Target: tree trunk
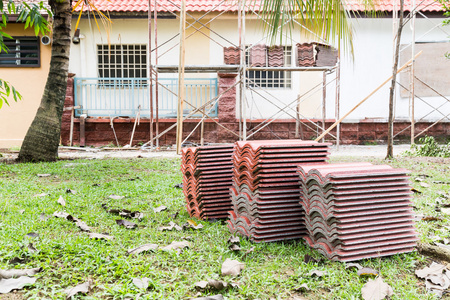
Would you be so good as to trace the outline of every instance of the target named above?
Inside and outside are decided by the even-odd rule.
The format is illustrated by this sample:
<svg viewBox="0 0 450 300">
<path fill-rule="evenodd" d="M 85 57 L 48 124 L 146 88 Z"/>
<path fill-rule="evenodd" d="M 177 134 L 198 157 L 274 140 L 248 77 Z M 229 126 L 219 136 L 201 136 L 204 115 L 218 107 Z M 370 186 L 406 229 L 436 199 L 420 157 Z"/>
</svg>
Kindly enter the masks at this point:
<svg viewBox="0 0 450 300">
<path fill-rule="evenodd" d="M 24 140 L 19 154 L 18 161 L 23 162 L 54 161 L 58 158 L 58 148 L 60 140 L 61 121 L 66 92 L 69 64 L 71 20 L 72 16 L 71 5 L 71 0 L 48 0 L 54 14 L 53 27 L 53 38 L 50 67 L 44 92 L 34 120 L 29 128 Z"/>
<path fill-rule="evenodd" d="M 386 159 L 393 158 L 393 143 L 394 109 L 394 95 L 396 83 L 396 77 L 398 68 L 399 54 L 400 43 L 403 25 L 404 0 L 400 0 L 400 14 L 397 34 L 396 41 L 396 46 L 394 60 L 393 73 L 389 97 L 389 108 L 388 131 L 388 137 L 387 152 Z"/>
</svg>

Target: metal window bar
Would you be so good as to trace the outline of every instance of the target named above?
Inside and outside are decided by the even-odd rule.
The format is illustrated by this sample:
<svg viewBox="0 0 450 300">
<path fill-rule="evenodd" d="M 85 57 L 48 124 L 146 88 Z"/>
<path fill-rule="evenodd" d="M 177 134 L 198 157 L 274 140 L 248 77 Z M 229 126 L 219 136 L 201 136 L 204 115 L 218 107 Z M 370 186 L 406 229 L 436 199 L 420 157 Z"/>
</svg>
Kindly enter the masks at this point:
<svg viewBox="0 0 450 300">
<path fill-rule="evenodd" d="M 89 116 L 96 117 L 134 117 L 138 111 L 138 106 L 141 105 L 141 117 L 149 117 L 150 113 L 149 109 L 149 88 L 150 90 L 149 78 L 75 78 L 75 106 L 80 106 L 83 108 L 75 110 L 76 116 L 85 113 Z M 195 108 L 199 107 L 206 103 L 210 99 L 216 97 L 218 92 L 218 82 L 217 78 L 192 78 L 190 79 L 185 79 L 186 100 Z M 157 82 L 165 87 L 159 91 L 159 115 L 164 118 L 176 118 L 177 102 L 178 78 L 159 78 Z M 218 113 L 217 102 L 211 109 L 209 115 L 211 117 L 216 117 Z M 184 115 L 188 114 L 195 109 L 190 106 L 185 108 Z M 196 117 L 202 117 L 201 113 L 193 115 Z M 154 96 L 154 103 L 156 100 L 156 96 Z M 105 80 L 109 84 L 104 84 Z"/>
</svg>

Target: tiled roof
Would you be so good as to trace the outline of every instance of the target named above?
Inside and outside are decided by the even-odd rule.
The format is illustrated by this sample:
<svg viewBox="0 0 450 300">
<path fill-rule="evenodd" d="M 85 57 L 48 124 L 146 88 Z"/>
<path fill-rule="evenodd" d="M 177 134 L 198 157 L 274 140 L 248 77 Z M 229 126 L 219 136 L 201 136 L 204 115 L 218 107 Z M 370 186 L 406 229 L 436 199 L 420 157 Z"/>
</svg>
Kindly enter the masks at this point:
<svg viewBox="0 0 450 300">
<path fill-rule="evenodd" d="M 148 12 L 148 0 L 92 0 L 97 8 L 102 11 L 117 12 Z M 224 11 L 228 10 L 233 11 L 237 10 L 237 0 L 186 0 L 186 7 L 187 11 L 196 12 L 219 11 Z M 181 0 L 157 0 L 157 9 L 159 12 L 180 11 Z M 439 2 L 432 0 L 416 0 L 417 5 L 419 5 L 421 11 L 426 12 L 441 11 L 442 7 Z M 391 0 L 377 0 L 376 11 L 393 12 L 393 4 Z M 346 5 L 347 9 L 355 11 L 360 11 L 364 10 L 364 6 L 357 0 L 346 0 Z M 405 0 L 405 10 L 410 11 L 412 7 L 412 0 Z M 247 0 L 248 5 L 258 5 L 259 0 Z M 155 0 L 150 0 L 152 9 L 153 10 Z"/>
</svg>

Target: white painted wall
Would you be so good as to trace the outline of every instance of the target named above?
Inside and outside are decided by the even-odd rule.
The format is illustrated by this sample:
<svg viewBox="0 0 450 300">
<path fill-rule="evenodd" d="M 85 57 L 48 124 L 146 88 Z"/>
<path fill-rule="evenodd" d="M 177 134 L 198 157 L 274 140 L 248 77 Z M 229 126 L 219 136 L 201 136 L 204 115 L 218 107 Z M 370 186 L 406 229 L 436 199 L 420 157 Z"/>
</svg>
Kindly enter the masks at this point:
<svg viewBox="0 0 450 300">
<path fill-rule="evenodd" d="M 342 52 L 341 83 L 341 116 L 352 108 L 391 75 L 393 50 L 392 35 L 392 20 L 388 18 L 374 19 L 365 18 L 352 21 L 355 29 L 354 50 L 354 59 Z M 322 72 L 292 72 L 292 87 L 287 89 L 247 90 L 247 117 L 254 119 L 261 119 L 273 116 L 280 118 L 293 118 L 295 115 L 294 104 L 291 110 L 276 114 L 279 108 L 294 101 L 299 94 L 303 94 L 322 81 Z M 229 17 L 219 18 L 210 23 L 210 28 L 218 34 L 203 29 L 203 35 L 197 33 L 187 41 L 186 64 L 223 65 L 223 47 L 238 45 L 238 20 Z M 100 34 L 94 24 L 91 30 L 87 21 L 82 19 L 80 27 L 83 38 L 80 45 L 72 45 L 70 71 L 81 77 L 97 77 L 97 69 L 96 44 L 109 42 L 104 32 Z M 148 44 L 148 25 L 145 19 L 128 19 L 126 20 L 114 20 L 110 37 L 111 44 L 123 43 Z M 177 65 L 179 56 L 178 37 L 173 38 L 179 31 L 178 20 L 158 19 L 158 45 L 174 38 L 159 49 L 159 55 L 170 50 L 159 59 L 159 64 Z M 347 121 L 351 121 L 369 118 L 386 120 L 388 115 L 388 106 L 389 84 L 387 84 L 348 117 Z M 442 19 L 416 19 L 416 38 L 421 41 L 441 41 L 448 39 L 450 28 L 437 28 L 428 32 L 434 25 L 442 21 Z M 321 118 L 322 89 L 321 85 L 300 104 L 301 113 L 306 117 Z M 245 44 L 260 43 L 263 36 L 263 28 L 259 22 L 254 20 L 246 20 Z M 331 82 L 327 89 L 326 118 L 335 118 L 335 85 L 333 81 L 335 77 L 334 73 L 327 76 L 327 82 Z M 402 119 L 409 119 L 409 99 L 401 97 L 397 92 L 396 117 Z M 416 99 L 416 118 L 426 115 L 433 109 Z M 293 31 L 294 42 L 285 39 L 286 45 L 309 41 L 301 36 L 297 29 Z M 411 43 L 411 29 L 406 25 L 401 43 L 406 44 Z M 446 103 L 445 100 L 429 96 L 428 102 L 435 106 Z M 215 74 L 187 74 L 186 77 L 215 77 Z M 442 115 L 436 112 L 428 115 L 427 120 L 438 120 Z M 450 114 L 450 104 L 446 104 L 439 109 L 445 114 Z M 177 77 L 177 74 L 160 74 L 160 77 Z M 271 104 L 258 93 L 270 98 L 275 104 Z M 410 49 L 406 49 L 402 55 L 411 56 Z M 293 55 L 292 65 L 295 64 Z"/>
</svg>

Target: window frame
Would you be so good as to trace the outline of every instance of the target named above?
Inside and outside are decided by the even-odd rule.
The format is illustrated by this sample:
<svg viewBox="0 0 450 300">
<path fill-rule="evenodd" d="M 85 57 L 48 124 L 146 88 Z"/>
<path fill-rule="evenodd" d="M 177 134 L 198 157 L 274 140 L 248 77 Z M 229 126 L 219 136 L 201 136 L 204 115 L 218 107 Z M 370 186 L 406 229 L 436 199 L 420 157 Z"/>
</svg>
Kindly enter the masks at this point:
<svg viewBox="0 0 450 300">
<path fill-rule="evenodd" d="M 4 64 L 0 63 L 0 68 L 41 68 L 41 58 L 40 37 L 30 36 L 13 36 L 12 39 L 15 40 L 16 49 L 10 50 L 8 46 L 10 42 L 12 47 L 11 39 L 5 37 L 4 40 L 5 45 L 8 47 L 8 52 L 4 51 L 0 52 L 0 62 L 3 61 L 15 60 L 16 63 L 12 64 Z M 36 46 L 36 50 L 17 50 L 17 47 L 21 46 Z M 17 61 L 36 61 L 36 64 L 18 64 L 17 65 Z M 26 53 L 36 54 L 36 57 L 16 57 L 19 55 L 24 54 L 28 54 Z M 1 59 L 3 55 L 11 55 L 11 52 L 16 55 L 15 57 L 5 57 L 11 59 Z M 19 41 L 32 41 L 36 44 L 25 45 Z"/>
<path fill-rule="evenodd" d="M 277 71 L 273 71 L 254 70 L 246 72 L 246 87 L 256 89 L 277 89 L 286 90 L 292 88 L 292 72 L 283 70 Z M 284 66 L 292 66 L 292 51 L 293 47 L 289 45 L 282 45 L 284 49 Z M 245 53 L 246 64 L 249 65 L 249 59 L 250 51 L 247 50 L 251 45 L 247 45 Z M 266 46 L 266 59 L 268 59 L 268 49 Z M 258 74 L 260 75 L 255 79 L 254 76 Z M 248 79 L 250 79 L 256 83 L 249 82 L 249 81 Z"/>
<path fill-rule="evenodd" d="M 97 44 L 97 68 L 99 80 L 99 86 L 108 86 L 131 87 L 135 83 L 134 87 L 145 87 L 149 84 L 147 79 L 148 65 L 147 61 L 148 57 L 147 50 L 148 49 L 147 44 Z M 126 72 L 128 75 L 131 70 L 135 76 L 123 76 Z M 139 80 L 122 80 L 125 78 L 133 78 Z M 137 64 L 136 57 L 140 56 L 140 60 Z M 138 72 L 140 76 L 136 77 L 136 72 Z M 121 76 L 116 76 L 119 71 Z M 114 54 L 114 60 L 110 59 Z M 130 52 L 132 45 L 133 47 L 132 52 Z M 134 57 L 133 58 L 131 63 L 130 57 Z M 107 71 L 108 76 L 104 76 Z M 139 45 L 139 49 L 135 48 Z M 108 56 L 108 60 L 104 59 Z M 134 65 L 134 69 L 130 67 Z M 115 76 L 111 76 L 113 72 Z"/>
</svg>

